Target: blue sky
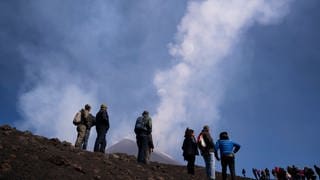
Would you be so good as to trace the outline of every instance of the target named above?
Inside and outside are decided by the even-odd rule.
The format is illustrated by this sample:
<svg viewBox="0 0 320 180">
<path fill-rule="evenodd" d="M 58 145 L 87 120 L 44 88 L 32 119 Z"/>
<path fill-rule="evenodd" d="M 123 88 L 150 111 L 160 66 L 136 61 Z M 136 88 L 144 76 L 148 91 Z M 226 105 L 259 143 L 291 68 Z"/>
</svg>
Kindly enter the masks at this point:
<svg viewBox="0 0 320 180">
<path fill-rule="evenodd" d="M 71 122 L 74 113 L 87 103 L 92 104 L 94 114 L 102 102 L 108 104 L 109 108 L 111 128 L 108 134 L 108 144 L 110 145 L 125 137 L 134 139 L 133 128 L 135 119 L 145 108 L 151 112 L 154 122 L 154 137 L 157 148 L 182 161 L 181 146 L 185 127 L 192 127 L 198 134 L 204 124 L 211 126 L 213 138 L 217 138 L 220 131 L 228 131 L 232 139 L 243 146 L 237 156 L 236 168 L 239 173 L 241 168 L 245 169 L 293 165 L 300 167 L 309 166 L 320 163 L 318 156 L 320 145 L 316 133 L 319 127 L 320 87 L 320 41 L 319 2 L 315 0 L 299 1 L 290 0 L 276 1 L 265 1 L 259 0 L 246 3 L 242 0 L 234 1 L 140 1 L 136 2 L 102 1 L 93 2 L 84 0 L 80 2 L 67 1 L 34 1 L 27 3 L 20 1 L 0 1 L 0 8 L 0 82 L 1 105 L 0 118 L 1 124 L 7 123 L 20 129 L 28 129 L 37 134 L 54 137 L 74 142 L 76 135 L 75 129 Z M 90 141 L 94 141 L 95 134 L 93 130 Z M 202 159 L 198 157 L 198 163 L 202 163 Z"/>
</svg>

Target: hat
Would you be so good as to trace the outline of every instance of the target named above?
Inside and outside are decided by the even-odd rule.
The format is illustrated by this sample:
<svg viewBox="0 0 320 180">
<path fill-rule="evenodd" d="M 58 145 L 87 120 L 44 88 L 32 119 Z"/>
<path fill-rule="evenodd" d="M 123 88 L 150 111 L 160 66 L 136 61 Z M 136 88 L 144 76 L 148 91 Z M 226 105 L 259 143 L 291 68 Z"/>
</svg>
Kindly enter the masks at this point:
<svg viewBox="0 0 320 180">
<path fill-rule="evenodd" d="M 105 104 L 101 104 L 100 108 L 102 109 L 106 109 L 107 107 L 107 105 Z"/>
</svg>

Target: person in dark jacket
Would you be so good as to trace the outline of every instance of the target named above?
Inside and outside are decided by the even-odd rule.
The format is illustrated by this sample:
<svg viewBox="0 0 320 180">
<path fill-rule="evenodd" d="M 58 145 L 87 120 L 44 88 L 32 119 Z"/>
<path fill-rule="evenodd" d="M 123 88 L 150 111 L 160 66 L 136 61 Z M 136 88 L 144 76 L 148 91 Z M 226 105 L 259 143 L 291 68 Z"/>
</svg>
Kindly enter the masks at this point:
<svg viewBox="0 0 320 180">
<path fill-rule="evenodd" d="M 209 130 L 209 126 L 205 125 L 203 128 L 202 132 L 199 134 L 198 139 L 198 146 L 200 150 L 205 162 L 207 178 L 210 179 L 215 179 L 215 158 L 219 161 L 220 160 L 218 156 L 217 157 L 217 152 L 214 145 L 214 141 L 210 134 Z"/>
<path fill-rule="evenodd" d="M 96 126 L 97 136 L 94 147 L 94 152 L 100 152 L 104 153 L 107 144 L 106 139 L 106 134 L 109 129 L 110 125 L 109 124 L 109 117 L 107 111 L 107 107 L 105 104 L 101 104 L 99 112 L 96 115 Z"/>
<path fill-rule="evenodd" d="M 194 175 L 195 173 L 194 168 L 195 170 L 195 157 L 199 154 L 196 140 L 194 136 L 194 130 L 187 128 L 185 132 L 185 137 L 182 148 L 183 152 L 184 161 L 185 160 L 188 162 L 187 167 L 188 173 Z"/>
<path fill-rule="evenodd" d="M 138 148 L 138 152 L 137 161 L 143 163 L 148 164 L 149 162 L 149 152 L 150 148 L 149 147 L 150 139 L 152 131 L 152 120 L 150 116 L 148 111 L 144 111 L 141 116 L 137 118 L 136 123 L 134 130 L 134 131 L 136 135 L 136 139 Z"/>
<path fill-rule="evenodd" d="M 84 108 L 79 111 L 81 117 L 79 118 L 80 120 L 81 121 L 74 125 L 78 126 L 77 127 L 77 131 L 78 133 L 77 138 L 75 143 L 75 147 L 77 148 L 81 148 L 84 142 L 84 140 L 86 132 L 86 122 L 89 121 L 91 106 L 88 104 L 86 104 Z"/>
<path fill-rule="evenodd" d="M 231 178 L 233 180 L 235 179 L 235 158 L 234 154 L 238 152 L 240 148 L 240 145 L 230 140 L 227 132 L 223 132 L 221 133 L 220 134 L 220 139 L 217 141 L 216 146 L 217 151 L 220 150 L 221 163 L 222 169 L 222 179 L 225 180 L 227 179 L 227 166 L 229 166 L 229 167 Z"/>
</svg>

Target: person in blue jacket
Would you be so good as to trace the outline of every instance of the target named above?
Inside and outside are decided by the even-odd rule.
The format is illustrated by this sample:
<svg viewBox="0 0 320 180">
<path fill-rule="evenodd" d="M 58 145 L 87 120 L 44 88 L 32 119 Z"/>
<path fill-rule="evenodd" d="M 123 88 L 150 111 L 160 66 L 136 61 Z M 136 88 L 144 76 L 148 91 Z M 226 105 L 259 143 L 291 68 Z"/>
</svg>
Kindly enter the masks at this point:
<svg viewBox="0 0 320 180">
<path fill-rule="evenodd" d="M 225 180 L 227 179 L 227 166 L 229 166 L 230 173 L 231 177 L 232 180 L 235 180 L 235 153 L 237 153 L 239 151 L 240 147 L 240 145 L 230 140 L 227 132 L 221 132 L 220 135 L 219 140 L 217 141 L 215 146 L 217 151 L 221 150 L 220 151 L 220 154 L 222 170 L 222 179 Z"/>
</svg>

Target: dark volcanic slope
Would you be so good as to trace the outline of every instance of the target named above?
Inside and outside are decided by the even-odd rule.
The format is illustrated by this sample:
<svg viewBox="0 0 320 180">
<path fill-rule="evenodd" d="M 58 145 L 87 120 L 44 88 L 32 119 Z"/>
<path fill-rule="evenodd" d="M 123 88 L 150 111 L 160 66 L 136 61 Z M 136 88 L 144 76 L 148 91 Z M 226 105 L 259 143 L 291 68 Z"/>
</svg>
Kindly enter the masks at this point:
<svg viewBox="0 0 320 180">
<path fill-rule="evenodd" d="M 186 172 L 186 167 L 182 166 L 168 165 L 156 163 L 152 162 L 150 165 L 138 164 L 134 156 L 129 156 L 125 154 L 106 154 L 89 152 L 76 149 L 68 142 L 61 142 L 57 139 L 49 139 L 40 136 L 34 135 L 28 131 L 22 132 L 5 125 L 0 127 L 0 179 L 109 179 L 146 179 L 150 180 L 173 179 L 206 179 L 203 167 L 196 167 L 196 176 L 189 176 Z M 219 180 L 220 174 L 217 175 Z"/>
</svg>

